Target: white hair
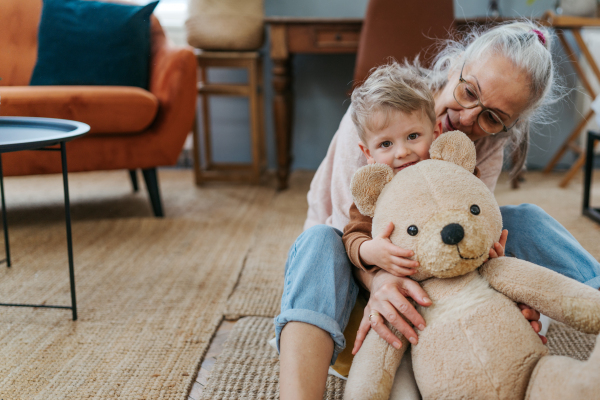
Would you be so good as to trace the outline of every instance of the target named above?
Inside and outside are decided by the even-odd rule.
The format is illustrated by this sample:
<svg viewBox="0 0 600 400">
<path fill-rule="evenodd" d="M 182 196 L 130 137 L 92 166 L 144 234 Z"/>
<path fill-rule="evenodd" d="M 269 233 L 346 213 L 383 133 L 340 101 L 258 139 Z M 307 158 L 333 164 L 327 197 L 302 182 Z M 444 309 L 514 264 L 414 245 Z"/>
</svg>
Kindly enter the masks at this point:
<svg viewBox="0 0 600 400">
<path fill-rule="evenodd" d="M 517 123 L 508 133 L 509 145 L 514 152 L 514 164 L 511 170 L 511 176 L 515 175 L 524 168 L 529 145 L 529 130 L 531 122 L 545 122 L 549 112 L 549 106 L 562 97 L 562 85 L 557 82 L 557 77 L 552 59 L 551 50 L 554 38 L 550 30 L 530 20 L 524 19 L 516 22 L 505 23 L 489 29 L 472 27 L 470 32 L 458 39 L 450 39 L 443 42 L 431 69 L 422 68 L 417 58 L 412 64 L 424 77 L 433 91 L 439 91 L 446 85 L 449 73 L 453 72 L 473 60 L 480 60 L 491 55 L 503 55 L 519 68 L 528 72 L 530 95 L 527 107 L 520 115 Z"/>
</svg>

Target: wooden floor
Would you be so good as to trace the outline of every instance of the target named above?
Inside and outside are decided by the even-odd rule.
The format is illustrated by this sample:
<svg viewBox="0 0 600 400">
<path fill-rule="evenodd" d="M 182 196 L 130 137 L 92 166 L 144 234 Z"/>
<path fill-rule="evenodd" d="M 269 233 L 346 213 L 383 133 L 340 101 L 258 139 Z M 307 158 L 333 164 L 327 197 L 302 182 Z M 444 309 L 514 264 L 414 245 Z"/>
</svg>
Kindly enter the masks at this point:
<svg viewBox="0 0 600 400">
<path fill-rule="evenodd" d="M 207 383 L 211 370 L 215 363 L 218 356 L 223 351 L 223 345 L 228 337 L 236 321 L 229 321 L 223 320 L 211 343 L 204 360 L 201 365 L 200 369 L 187 400 L 199 400 L 201 397 L 203 389 Z"/>
</svg>

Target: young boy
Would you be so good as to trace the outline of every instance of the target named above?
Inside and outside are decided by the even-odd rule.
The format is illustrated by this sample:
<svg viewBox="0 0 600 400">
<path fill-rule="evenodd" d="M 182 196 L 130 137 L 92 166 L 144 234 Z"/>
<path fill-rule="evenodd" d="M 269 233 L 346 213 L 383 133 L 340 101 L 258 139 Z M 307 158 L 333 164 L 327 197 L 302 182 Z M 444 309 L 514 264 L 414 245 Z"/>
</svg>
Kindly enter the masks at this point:
<svg viewBox="0 0 600 400">
<path fill-rule="evenodd" d="M 359 147 L 367 158 L 368 163 L 382 163 L 392 167 L 395 173 L 429 158 L 429 149 L 434 140 L 442 133 L 441 122 L 436 121 L 433 96 L 423 80 L 414 70 L 394 62 L 377 68 L 361 86 L 353 91 L 351 115 L 360 139 Z M 394 227 L 391 222 L 383 233 L 375 238 L 371 237 L 372 218 L 360 214 L 355 204 L 350 207 L 350 221 L 344 229 L 343 241 L 350 259 L 354 265 L 366 271 L 374 267 L 379 267 L 397 276 L 406 276 L 414 274 L 419 262 L 409 259 L 414 255 L 412 251 L 399 248 L 391 243 L 389 239 Z M 504 254 L 504 246 L 497 242 L 490 251 L 490 257 L 497 257 Z M 507 232 L 503 232 L 500 242 L 504 244 Z"/>
</svg>

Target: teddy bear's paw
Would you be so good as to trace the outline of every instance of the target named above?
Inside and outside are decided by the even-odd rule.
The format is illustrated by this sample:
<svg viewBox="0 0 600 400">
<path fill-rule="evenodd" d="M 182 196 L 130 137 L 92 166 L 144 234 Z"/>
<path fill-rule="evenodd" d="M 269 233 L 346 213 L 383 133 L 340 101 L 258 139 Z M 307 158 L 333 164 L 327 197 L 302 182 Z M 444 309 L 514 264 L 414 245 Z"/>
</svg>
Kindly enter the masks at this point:
<svg viewBox="0 0 600 400">
<path fill-rule="evenodd" d="M 561 305 L 565 316 L 566 322 L 575 328 L 583 332 L 590 334 L 600 334 L 600 306 L 597 301 L 583 298 L 567 297 L 563 297 L 561 300 Z"/>
</svg>

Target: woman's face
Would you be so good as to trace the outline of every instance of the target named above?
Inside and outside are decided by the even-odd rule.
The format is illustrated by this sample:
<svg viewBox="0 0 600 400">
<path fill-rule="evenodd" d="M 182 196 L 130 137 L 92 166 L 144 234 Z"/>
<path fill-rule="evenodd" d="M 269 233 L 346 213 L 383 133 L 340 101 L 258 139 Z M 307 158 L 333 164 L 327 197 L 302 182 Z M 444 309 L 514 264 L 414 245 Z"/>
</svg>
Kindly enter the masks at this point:
<svg viewBox="0 0 600 400">
<path fill-rule="evenodd" d="M 465 64 L 462 73 L 463 79 L 472 84 L 476 91 L 482 104 L 496 113 L 503 120 L 505 127 L 510 127 L 516 121 L 527 106 L 530 94 L 528 77 L 525 71 L 516 67 L 511 61 L 501 55 L 492 55 L 481 60 L 475 60 Z M 477 123 L 478 114 L 483 110 L 480 106 L 470 109 L 463 108 L 456 101 L 453 95 L 454 90 L 458 83 L 461 71 L 458 69 L 449 74 L 449 79 L 446 85 L 435 97 L 435 109 L 437 120 L 442 123 L 443 132 L 458 130 L 462 131 L 473 141 L 489 135 Z"/>
</svg>

